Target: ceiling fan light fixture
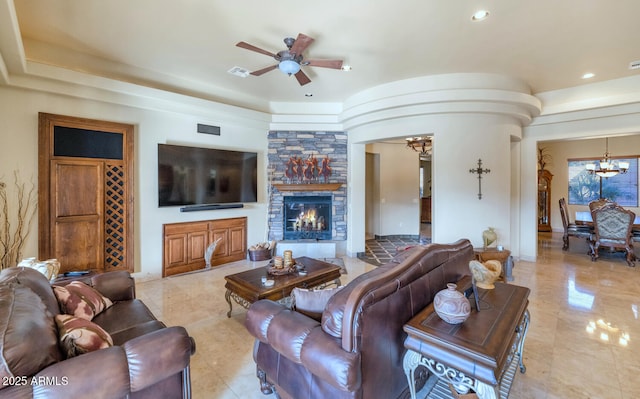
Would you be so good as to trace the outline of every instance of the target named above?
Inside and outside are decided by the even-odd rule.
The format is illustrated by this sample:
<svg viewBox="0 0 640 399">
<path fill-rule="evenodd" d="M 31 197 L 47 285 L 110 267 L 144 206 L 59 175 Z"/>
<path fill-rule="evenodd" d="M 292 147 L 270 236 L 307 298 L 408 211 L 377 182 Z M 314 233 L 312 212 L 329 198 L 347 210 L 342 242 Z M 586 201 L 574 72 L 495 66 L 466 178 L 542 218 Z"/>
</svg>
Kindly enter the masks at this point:
<svg viewBox="0 0 640 399">
<path fill-rule="evenodd" d="M 296 74 L 296 73 L 300 71 L 300 64 L 293 60 L 282 60 L 278 65 L 279 70 L 288 75 Z"/>
</svg>

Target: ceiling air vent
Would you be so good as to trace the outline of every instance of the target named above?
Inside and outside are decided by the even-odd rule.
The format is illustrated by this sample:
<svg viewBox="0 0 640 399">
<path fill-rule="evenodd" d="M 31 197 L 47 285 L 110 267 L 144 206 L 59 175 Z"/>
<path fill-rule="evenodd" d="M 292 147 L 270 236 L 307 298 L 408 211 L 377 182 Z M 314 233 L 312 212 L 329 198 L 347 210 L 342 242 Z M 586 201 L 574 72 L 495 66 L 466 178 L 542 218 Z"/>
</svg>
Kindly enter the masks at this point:
<svg viewBox="0 0 640 399">
<path fill-rule="evenodd" d="M 250 72 L 246 69 L 241 67 L 236 66 L 227 71 L 229 73 L 236 76 L 243 77 L 243 78 L 248 76 Z"/>
<path fill-rule="evenodd" d="M 638 61 L 634 61 L 629 64 L 629 69 L 633 70 L 638 69 L 640 69 L 640 60 Z"/>
</svg>

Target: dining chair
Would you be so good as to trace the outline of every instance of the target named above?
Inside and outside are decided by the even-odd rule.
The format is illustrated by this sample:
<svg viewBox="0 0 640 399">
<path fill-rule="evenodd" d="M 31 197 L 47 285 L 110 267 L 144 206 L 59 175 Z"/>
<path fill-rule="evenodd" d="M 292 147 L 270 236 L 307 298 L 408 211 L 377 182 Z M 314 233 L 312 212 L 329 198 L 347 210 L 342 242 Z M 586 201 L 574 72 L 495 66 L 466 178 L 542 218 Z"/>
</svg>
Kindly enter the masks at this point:
<svg viewBox="0 0 640 399">
<path fill-rule="evenodd" d="M 598 208 L 604 205 L 609 204 L 614 202 L 610 200 L 605 198 L 599 198 L 601 199 L 591 201 L 588 205 L 590 211 L 593 215 L 593 211 Z"/>
<path fill-rule="evenodd" d="M 563 225 L 564 230 L 563 237 L 563 245 L 562 249 L 566 251 L 569 247 L 569 237 L 577 237 L 584 238 L 588 241 L 591 236 L 592 232 L 592 228 L 587 225 L 578 225 L 575 223 L 570 222 L 569 214 L 568 209 L 565 198 L 560 198 L 559 201 L 560 213 Z"/>
<path fill-rule="evenodd" d="M 592 261 L 596 261 L 599 256 L 599 247 L 607 247 L 613 250 L 624 250 L 626 253 L 626 261 L 629 266 L 635 266 L 635 262 L 636 258 L 634 253 L 632 237 L 632 228 L 635 217 L 635 213 L 620 206 L 614 203 L 610 203 L 597 208 L 593 212 L 594 233 L 590 241 L 591 255 Z"/>
</svg>

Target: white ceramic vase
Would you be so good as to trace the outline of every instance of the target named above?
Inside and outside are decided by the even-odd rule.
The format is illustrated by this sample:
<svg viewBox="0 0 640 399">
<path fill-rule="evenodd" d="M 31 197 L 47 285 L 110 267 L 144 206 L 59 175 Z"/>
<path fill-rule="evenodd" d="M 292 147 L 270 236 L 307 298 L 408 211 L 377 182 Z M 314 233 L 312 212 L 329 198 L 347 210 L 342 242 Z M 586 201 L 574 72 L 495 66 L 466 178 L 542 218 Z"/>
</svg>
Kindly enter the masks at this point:
<svg viewBox="0 0 640 399">
<path fill-rule="evenodd" d="M 469 301 L 462 293 L 457 290 L 457 285 L 452 283 L 448 283 L 447 288 L 436 293 L 433 303 L 435 311 L 441 319 L 450 324 L 459 324 L 465 321 L 469 317 L 471 310 L 471 306 Z"/>
</svg>

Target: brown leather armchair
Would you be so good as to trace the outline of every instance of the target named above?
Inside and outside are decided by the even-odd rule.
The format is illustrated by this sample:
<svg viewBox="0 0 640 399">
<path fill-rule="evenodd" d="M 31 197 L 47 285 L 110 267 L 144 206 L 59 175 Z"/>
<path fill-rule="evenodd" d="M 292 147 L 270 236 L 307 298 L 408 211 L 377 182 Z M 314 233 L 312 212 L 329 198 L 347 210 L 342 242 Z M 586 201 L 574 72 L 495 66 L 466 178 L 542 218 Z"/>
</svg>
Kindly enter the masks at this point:
<svg viewBox="0 0 640 399">
<path fill-rule="evenodd" d="M 247 313 L 246 328 L 255 337 L 254 356 L 262 391 L 267 394 L 275 390 L 280 397 L 289 399 L 328 398 L 336 399 L 345 398 L 387 399 L 398 398 L 408 394 L 408 383 L 403 369 L 402 358 L 405 351 L 403 325 L 431 302 L 438 291 L 446 288 L 447 283 L 459 281 L 462 276 L 470 274 L 469 263 L 474 257 L 473 247 L 468 240 L 461 240 L 451 245 L 435 244 L 414 247 L 400 253 L 390 262 L 357 277 L 329 299 L 320 322 L 272 301 L 260 300 L 251 305 Z"/>
<path fill-rule="evenodd" d="M 3 270 L 0 274 L 0 376 L 3 382 L 0 386 L 0 398 L 191 398 L 190 371 L 190 358 L 195 350 L 195 343 L 182 326 L 167 327 L 155 318 L 143 302 L 135 298 L 135 284 L 128 272 L 113 272 L 101 274 L 81 280 L 111 300 L 114 304 L 91 320 L 111 335 L 114 346 L 68 358 L 61 351 L 57 329 L 54 317 L 61 312 L 51 285 L 44 275 L 34 269 L 17 267 Z"/>
</svg>

